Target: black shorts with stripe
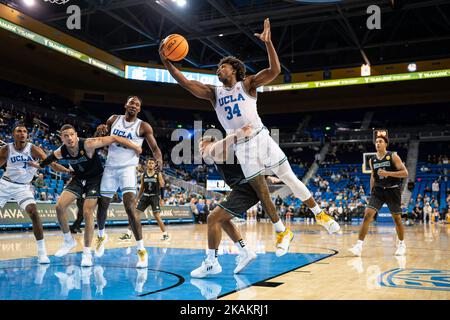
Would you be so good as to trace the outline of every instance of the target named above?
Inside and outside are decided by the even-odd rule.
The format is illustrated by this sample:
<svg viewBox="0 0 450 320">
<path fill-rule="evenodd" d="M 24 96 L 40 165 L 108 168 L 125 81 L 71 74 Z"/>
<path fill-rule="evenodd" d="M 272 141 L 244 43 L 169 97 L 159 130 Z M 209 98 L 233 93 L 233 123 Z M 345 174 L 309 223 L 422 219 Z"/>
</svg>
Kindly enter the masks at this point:
<svg viewBox="0 0 450 320">
<path fill-rule="evenodd" d="M 160 212 L 160 196 L 158 195 L 151 195 L 149 196 L 143 195 L 140 199 L 137 206 L 137 210 L 144 212 L 150 205 L 152 210 L 153 213 L 158 212 Z"/>
<path fill-rule="evenodd" d="M 392 215 L 393 214 L 402 214 L 401 203 L 401 192 L 400 187 L 389 188 L 377 187 L 373 187 L 368 206 L 366 207 L 371 208 L 378 212 L 380 210 L 384 203 L 386 203 Z"/>
<path fill-rule="evenodd" d="M 219 204 L 220 207 L 224 209 L 229 213 L 237 217 L 242 218 L 244 213 L 260 201 L 256 193 L 253 189 L 249 183 L 244 183 L 233 188 L 231 192 L 224 201 Z"/>
<path fill-rule="evenodd" d="M 100 186 L 102 177 L 98 176 L 84 180 L 75 178 L 73 178 L 67 186 L 62 191 L 67 191 L 72 193 L 76 195 L 77 199 L 82 198 L 84 194 L 86 199 L 95 199 L 100 197 Z"/>
</svg>

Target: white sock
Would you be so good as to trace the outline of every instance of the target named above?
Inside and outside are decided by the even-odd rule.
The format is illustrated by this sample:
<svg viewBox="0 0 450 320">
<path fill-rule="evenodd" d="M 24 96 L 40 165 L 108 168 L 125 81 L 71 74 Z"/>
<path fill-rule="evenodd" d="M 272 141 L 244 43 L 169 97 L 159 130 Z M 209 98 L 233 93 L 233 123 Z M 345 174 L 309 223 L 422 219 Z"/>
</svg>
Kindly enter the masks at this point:
<svg viewBox="0 0 450 320">
<path fill-rule="evenodd" d="M 215 261 L 217 259 L 218 249 L 208 249 L 207 252 L 207 260 L 211 261 Z"/>
<path fill-rule="evenodd" d="M 321 213 L 322 211 L 323 210 L 319 207 L 320 206 L 316 204 L 315 207 L 309 209 L 315 214 L 313 215 L 317 215 Z"/>
<path fill-rule="evenodd" d="M 143 240 L 139 240 L 138 242 L 137 240 L 137 249 L 140 250 L 144 250 L 145 248 L 144 249 L 144 244 Z"/>
<path fill-rule="evenodd" d="M 404 240 L 399 240 L 399 243 L 397 244 L 401 245 L 405 245 Z"/>
<path fill-rule="evenodd" d="M 71 236 L 70 232 L 66 233 L 63 233 L 64 241 L 67 242 L 71 242 L 73 241 L 73 237 Z"/>
<path fill-rule="evenodd" d="M 127 229 L 126 234 L 130 236 L 131 236 L 132 232 L 130 229 Z"/>
<path fill-rule="evenodd" d="M 357 240 L 356 246 L 357 245 L 362 247 L 363 246 L 363 242 L 365 241 L 362 240 Z"/>
<path fill-rule="evenodd" d="M 163 235 L 167 235 L 167 232 L 165 231 L 164 230 Z"/>
<path fill-rule="evenodd" d="M 44 239 L 40 240 L 35 241 L 37 242 L 38 252 L 40 254 L 46 255 L 46 252 L 45 243 Z"/>
<path fill-rule="evenodd" d="M 83 253 L 86 254 L 91 254 L 91 248 L 89 247 L 83 247 Z"/>
<path fill-rule="evenodd" d="M 98 229 L 98 235 L 99 237 L 103 237 L 105 233 L 105 229 Z"/>
<path fill-rule="evenodd" d="M 235 241 L 235 245 L 239 250 L 240 254 L 248 252 L 248 249 L 244 240 L 242 239 L 240 240 L 236 242 Z"/>
<path fill-rule="evenodd" d="M 273 223 L 273 224 L 275 228 L 275 231 L 278 232 L 284 232 L 286 229 L 282 221 L 281 220 L 280 218 L 278 221 L 279 222 Z"/>
</svg>

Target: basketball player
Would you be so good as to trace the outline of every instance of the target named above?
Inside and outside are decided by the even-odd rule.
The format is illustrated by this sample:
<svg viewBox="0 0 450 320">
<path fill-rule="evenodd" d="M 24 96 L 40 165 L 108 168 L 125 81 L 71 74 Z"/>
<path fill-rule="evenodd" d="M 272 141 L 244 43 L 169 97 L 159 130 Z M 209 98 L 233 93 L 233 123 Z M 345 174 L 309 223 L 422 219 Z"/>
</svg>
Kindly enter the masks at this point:
<svg viewBox="0 0 450 320">
<path fill-rule="evenodd" d="M 235 274 L 240 272 L 256 259 L 256 253 L 248 249 L 240 233 L 231 220 L 235 217 L 242 218 L 244 213 L 260 201 L 257 194 L 246 179 L 240 165 L 235 161 L 229 165 L 226 161 L 229 153 L 233 152 L 231 148 L 235 139 L 244 132 L 244 129 L 233 134 L 228 135 L 225 139 L 215 142 L 213 137 L 204 137 L 199 144 L 199 149 L 202 156 L 205 161 L 213 162 L 217 170 L 226 183 L 232 190 L 226 200 L 222 202 L 211 211 L 207 218 L 208 234 L 208 247 L 207 256 L 200 267 L 191 272 L 191 276 L 195 278 L 203 278 L 207 276 L 220 273 L 222 270 L 217 258 L 218 250 L 222 235 L 222 229 L 228 234 L 239 250 L 239 255 L 236 262 Z"/>
<path fill-rule="evenodd" d="M 38 169 L 29 164 L 36 160 L 46 160 L 46 153 L 40 148 L 27 141 L 28 137 L 28 131 L 24 124 L 20 123 L 15 125 L 12 131 L 14 141 L 0 148 L 0 168 L 7 162 L 6 170 L 0 180 L 0 209 L 4 206 L 9 199 L 14 199 L 22 210 L 26 211 L 29 215 L 32 222 L 33 232 L 37 242 L 38 250 L 38 262 L 41 264 L 47 264 L 51 262 L 47 256 L 44 239 L 43 228 L 37 208 L 31 185 L 34 176 Z M 72 171 L 63 166 L 55 164 L 51 167 L 56 171 L 68 173 Z"/>
<path fill-rule="evenodd" d="M 98 210 L 99 237 L 106 237 L 104 230 L 107 212 L 111 199 L 120 187 L 123 194 L 123 201 L 134 236 L 137 242 L 137 249 L 138 259 L 137 268 L 146 268 L 148 265 L 148 256 L 142 240 L 142 228 L 140 218 L 137 214 L 136 209 L 136 168 L 139 162 L 139 158 L 132 149 L 124 148 L 116 144 L 112 144 L 109 148 L 104 172 L 101 183 L 101 197 Z M 143 140 L 146 140 L 156 158 L 157 168 L 162 168 L 162 155 L 154 136 L 152 127 L 147 123 L 137 118 L 137 116 L 141 109 L 142 100 L 136 96 L 130 96 L 125 105 L 125 115 L 113 115 L 107 120 L 106 125 L 100 125 L 97 129 L 97 135 L 105 135 L 109 133 L 112 136 L 120 136 L 128 139 L 138 146 L 142 146 Z"/>
<path fill-rule="evenodd" d="M 222 126 L 229 134 L 250 123 L 254 130 L 252 135 L 238 141 L 235 146 L 235 152 L 244 173 L 245 177 L 258 195 L 264 209 L 271 217 L 278 235 L 277 247 L 282 251 L 287 248 L 293 237 L 293 233 L 283 225 L 276 212 L 276 208 L 271 199 L 267 185 L 262 174 L 266 170 L 270 170 L 284 183 L 292 190 L 295 196 L 300 198 L 312 211 L 316 217 L 317 223 L 325 227 L 329 233 L 337 232 L 340 228 L 338 224 L 317 205 L 310 192 L 302 182 L 294 174 L 284 153 L 270 136 L 268 130 L 263 124 L 257 112 L 257 88 L 274 80 L 280 72 L 280 65 L 277 54 L 271 40 L 270 22 L 268 18 L 264 22 L 264 30 L 262 34 L 254 34 L 266 44 L 270 66 L 254 75 L 246 76 L 243 62 L 234 57 L 225 57 L 219 63 L 217 73 L 219 80 L 223 83 L 223 87 L 217 87 L 203 84 L 197 81 L 187 79 L 163 54 L 163 43 L 160 48 L 160 56 L 164 65 L 176 81 L 183 87 L 199 98 L 210 101 L 215 109 L 218 118 Z"/>
<path fill-rule="evenodd" d="M 170 241 L 170 235 L 166 231 L 165 225 L 160 216 L 160 201 L 164 194 L 163 190 L 165 183 L 161 172 L 156 172 L 155 167 L 156 163 L 155 159 L 151 158 L 147 160 L 147 168 L 141 176 L 141 180 L 140 189 L 137 197 L 138 201 L 137 209 L 139 216 L 146 210 L 149 205 L 152 209 L 152 213 L 156 220 L 163 234 L 162 241 Z M 122 240 L 131 240 L 131 230 L 129 226 L 127 232 L 122 235 L 119 239 Z"/>
<path fill-rule="evenodd" d="M 56 252 L 55 256 L 61 257 L 67 254 L 70 250 L 76 246 L 76 242 L 71 235 L 66 213 L 69 206 L 76 200 L 80 199 L 85 195 L 82 211 L 84 216 L 85 221 L 84 244 L 81 265 L 83 267 L 89 267 L 93 264 L 92 259 L 91 246 L 94 233 L 94 221 L 93 212 L 100 196 L 100 184 L 104 170 L 99 156 L 95 150 L 117 143 L 132 150 L 137 154 L 142 153 L 142 148 L 129 140 L 121 137 L 115 136 L 92 138 L 85 139 L 79 138 L 74 127 L 70 124 L 66 124 L 61 127 L 60 132 L 61 138 L 63 145 L 52 153 L 47 159 L 40 163 L 39 167 L 43 168 L 54 161 L 63 159 L 67 160 L 70 165 L 74 170 L 74 174 L 70 182 L 64 189 L 56 204 L 56 210 L 59 223 L 63 232 L 64 241 L 60 249 Z M 96 251 L 96 255 L 99 255 L 97 251 L 104 248 L 97 243 Z M 97 239 L 99 243 L 104 239 Z M 104 255 L 102 251 L 100 255 Z"/>
<path fill-rule="evenodd" d="M 399 240 L 395 254 L 402 257 L 406 252 L 406 246 L 404 242 L 404 229 L 401 217 L 401 178 L 408 178 L 408 172 L 400 157 L 394 152 L 386 150 L 388 143 L 388 138 L 385 131 L 377 131 L 375 138 L 376 155 L 370 159 L 369 164 L 372 171 L 371 175 L 370 184 L 371 194 L 368 206 L 366 206 L 364 218 L 359 233 L 359 239 L 354 247 L 348 250 L 356 256 L 361 256 L 363 246 L 363 242 L 368 231 L 370 223 L 372 222 L 374 217 L 385 202 L 391 213 L 396 226 L 396 230 Z"/>
</svg>

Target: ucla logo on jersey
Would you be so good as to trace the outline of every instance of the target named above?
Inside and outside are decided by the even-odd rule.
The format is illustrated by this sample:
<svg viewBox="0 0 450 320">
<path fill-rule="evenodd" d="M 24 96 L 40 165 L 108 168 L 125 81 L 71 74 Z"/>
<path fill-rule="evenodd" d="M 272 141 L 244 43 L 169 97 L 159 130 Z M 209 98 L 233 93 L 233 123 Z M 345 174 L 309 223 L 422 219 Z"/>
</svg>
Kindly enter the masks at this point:
<svg viewBox="0 0 450 320">
<path fill-rule="evenodd" d="M 236 99 L 233 95 L 230 95 L 223 97 L 218 100 L 219 101 L 219 105 L 222 106 L 232 103 L 240 101 L 245 101 L 245 99 L 242 94 L 239 93 Z"/>
<path fill-rule="evenodd" d="M 129 139 L 133 139 L 131 132 L 130 131 L 127 135 L 126 131 L 123 131 L 118 129 L 114 129 L 113 131 L 113 135 L 115 135 Z"/>
<path fill-rule="evenodd" d="M 33 161 L 33 160 L 30 156 L 16 155 L 18 156 L 14 156 L 10 157 L 11 164 L 12 163 L 21 162 L 26 162 Z"/>
<path fill-rule="evenodd" d="M 448 291 L 450 291 L 450 270 L 420 269 L 393 269 L 381 274 L 379 279 L 380 285 L 387 287 L 410 289 Z"/>
</svg>

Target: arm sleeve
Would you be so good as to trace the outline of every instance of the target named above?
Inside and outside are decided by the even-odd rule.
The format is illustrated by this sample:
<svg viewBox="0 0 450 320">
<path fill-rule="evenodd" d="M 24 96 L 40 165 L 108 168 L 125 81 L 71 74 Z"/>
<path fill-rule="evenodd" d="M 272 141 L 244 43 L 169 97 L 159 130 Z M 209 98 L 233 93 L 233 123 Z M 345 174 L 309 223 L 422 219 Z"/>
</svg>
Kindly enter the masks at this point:
<svg viewBox="0 0 450 320">
<path fill-rule="evenodd" d="M 49 156 L 38 165 L 42 168 L 43 168 L 52 163 L 53 161 L 54 163 L 57 159 L 54 154 L 55 153 L 51 153 L 51 155 Z"/>
</svg>

